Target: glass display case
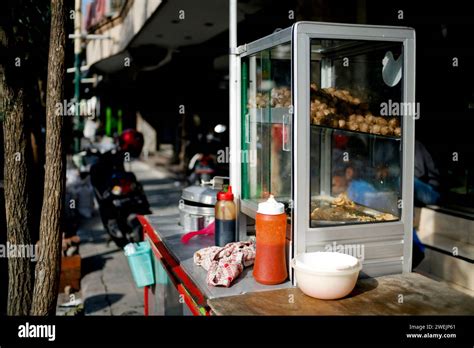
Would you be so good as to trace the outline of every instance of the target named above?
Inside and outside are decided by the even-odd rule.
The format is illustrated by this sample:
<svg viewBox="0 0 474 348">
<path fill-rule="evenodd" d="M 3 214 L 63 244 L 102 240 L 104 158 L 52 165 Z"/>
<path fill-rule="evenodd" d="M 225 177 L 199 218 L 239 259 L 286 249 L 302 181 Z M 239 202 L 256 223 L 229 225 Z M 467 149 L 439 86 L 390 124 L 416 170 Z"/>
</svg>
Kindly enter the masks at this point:
<svg viewBox="0 0 474 348">
<path fill-rule="evenodd" d="M 245 218 L 254 218 L 258 203 L 272 194 L 286 205 L 290 229 L 288 236 L 290 257 L 303 252 L 338 249 L 350 253 L 350 248 L 357 247 L 364 266 L 363 272 L 369 275 L 396 273 L 411 270 L 414 123 L 416 107 L 414 96 L 415 37 L 413 29 L 408 28 L 300 22 L 287 29 L 280 31 L 239 48 L 240 73 L 240 169 L 237 180 L 240 184 L 240 208 L 244 218 L 241 224 L 241 232 L 246 228 Z"/>
</svg>

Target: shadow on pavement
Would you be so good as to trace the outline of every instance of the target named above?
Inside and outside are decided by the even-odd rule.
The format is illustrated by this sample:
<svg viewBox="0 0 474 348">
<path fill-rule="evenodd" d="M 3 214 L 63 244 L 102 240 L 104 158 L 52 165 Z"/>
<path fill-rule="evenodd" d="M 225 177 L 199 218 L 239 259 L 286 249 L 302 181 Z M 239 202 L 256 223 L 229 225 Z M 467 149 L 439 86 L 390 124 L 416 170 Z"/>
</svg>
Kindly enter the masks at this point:
<svg viewBox="0 0 474 348">
<path fill-rule="evenodd" d="M 109 251 L 91 256 L 83 258 L 81 265 L 81 273 L 82 277 L 90 273 L 103 269 L 107 261 L 113 259 L 113 256 L 106 256 L 116 253 L 120 249 L 114 249 Z"/>
<path fill-rule="evenodd" d="M 108 293 L 110 294 L 105 294 L 95 295 L 87 298 L 84 303 L 84 308 L 86 308 L 88 313 L 87 314 L 93 313 L 109 307 L 114 303 L 119 301 L 123 296 L 122 294 L 112 293 Z"/>
<path fill-rule="evenodd" d="M 98 231 L 92 231 L 93 234 L 97 234 L 93 238 L 87 237 L 91 235 L 89 234 L 85 235 L 84 233 L 80 232 L 78 234 L 81 238 L 81 245 L 88 244 L 99 244 L 110 243 L 111 245 L 115 245 L 108 235 L 106 234 L 105 229 L 104 230 Z"/>
</svg>

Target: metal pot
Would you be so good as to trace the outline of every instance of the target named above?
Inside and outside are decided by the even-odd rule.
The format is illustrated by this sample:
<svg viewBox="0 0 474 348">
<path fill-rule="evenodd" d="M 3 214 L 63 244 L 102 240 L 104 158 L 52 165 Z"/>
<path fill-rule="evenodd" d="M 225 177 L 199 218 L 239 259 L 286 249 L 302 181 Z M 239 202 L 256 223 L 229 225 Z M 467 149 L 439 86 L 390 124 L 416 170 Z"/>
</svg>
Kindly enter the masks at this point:
<svg viewBox="0 0 474 348">
<path fill-rule="evenodd" d="M 207 206 L 196 206 L 190 205 L 185 203 L 184 200 L 180 200 L 179 204 L 180 216 L 180 224 L 186 232 L 196 231 L 200 230 L 204 228 L 214 221 L 214 206 L 205 207 Z"/>
<path fill-rule="evenodd" d="M 182 193 L 182 198 L 179 203 L 180 217 L 180 224 L 186 232 L 196 231 L 204 228 L 214 221 L 215 210 L 215 206 L 217 199 L 217 194 L 222 188 L 224 180 L 229 180 L 225 177 L 214 177 L 210 182 L 204 183 L 201 185 L 196 185 L 185 188 Z"/>
<path fill-rule="evenodd" d="M 182 199 L 190 202 L 214 207 L 217 199 L 217 194 L 220 190 L 207 186 L 200 186 L 196 185 L 194 186 L 190 186 L 184 189 L 182 193 Z"/>
</svg>

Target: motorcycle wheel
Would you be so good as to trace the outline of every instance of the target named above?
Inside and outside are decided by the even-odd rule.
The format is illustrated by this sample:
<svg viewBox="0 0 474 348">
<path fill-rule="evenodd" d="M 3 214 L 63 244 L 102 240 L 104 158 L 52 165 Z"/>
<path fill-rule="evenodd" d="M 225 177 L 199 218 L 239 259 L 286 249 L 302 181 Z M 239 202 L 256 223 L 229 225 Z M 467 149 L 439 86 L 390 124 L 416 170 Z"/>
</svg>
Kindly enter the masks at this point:
<svg viewBox="0 0 474 348">
<path fill-rule="evenodd" d="M 129 241 L 126 236 L 126 235 L 127 234 L 122 231 L 120 225 L 124 226 L 116 220 L 108 220 L 106 224 L 105 224 L 107 232 L 114 242 L 119 248 L 122 248 L 129 243 Z"/>
<path fill-rule="evenodd" d="M 137 243 L 143 240 L 143 229 L 137 217 L 135 216 L 130 216 L 130 217 L 121 222 L 116 220 L 109 220 L 106 225 L 106 228 L 108 233 L 116 245 L 120 248 L 122 248 L 129 243 Z"/>
<path fill-rule="evenodd" d="M 131 230 L 128 236 L 131 243 L 132 242 L 139 242 L 143 241 L 143 229 L 141 224 L 136 216 L 132 217 L 134 218 L 129 219 L 128 223 L 131 229 Z"/>
</svg>

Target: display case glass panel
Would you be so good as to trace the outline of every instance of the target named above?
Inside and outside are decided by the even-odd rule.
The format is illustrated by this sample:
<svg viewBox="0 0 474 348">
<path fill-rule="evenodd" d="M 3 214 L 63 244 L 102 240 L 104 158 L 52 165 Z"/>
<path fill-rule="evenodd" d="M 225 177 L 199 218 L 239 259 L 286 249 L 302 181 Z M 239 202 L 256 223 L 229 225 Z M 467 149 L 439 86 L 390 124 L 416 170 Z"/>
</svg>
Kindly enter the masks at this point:
<svg viewBox="0 0 474 348">
<path fill-rule="evenodd" d="M 311 39 L 310 54 L 310 140 L 310 226 L 315 227 L 344 224 L 395 221 L 400 219 L 402 130 L 400 112 L 392 113 L 391 105 L 401 105 L 403 80 L 403 44 L 394 42 L 347 40 Z"/>
<path fill-rule="evenodd" d="M 291 45 L 287 43 L 263 50 L 242 59 L 241 65 L 242 79 L 242 120 L 241 149 L 242 171 L 242 199 L 255 204 L 273 194 L 278 201 L 289 202 L 291 197 L 291 171 L 292 165 L 291 130 Z"/>
</svg>

